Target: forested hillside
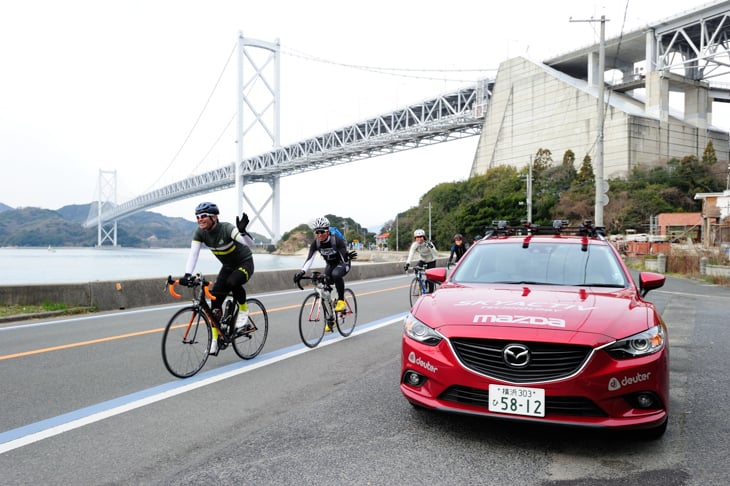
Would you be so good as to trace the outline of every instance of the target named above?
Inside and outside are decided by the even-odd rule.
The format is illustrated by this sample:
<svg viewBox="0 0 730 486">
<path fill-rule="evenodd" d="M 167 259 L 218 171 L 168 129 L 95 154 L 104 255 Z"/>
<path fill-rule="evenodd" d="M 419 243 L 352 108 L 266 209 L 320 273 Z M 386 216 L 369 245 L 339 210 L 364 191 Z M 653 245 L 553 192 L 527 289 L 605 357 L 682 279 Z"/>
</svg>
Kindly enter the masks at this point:
<svg viewBox="0 0 730 486">
<path fill-rule="evenodd" d="M 468 241 L 492 227 L 494 221 L 505 220 L 516 226 L 527 217 L 526 194 L 527 167 L 520 170 L 507 166 L 497 166 L 486 173 L 463 181 L 439 184 L 424 194 L 417 206 L 397 214 L 397 218 L 387 223 L 382 231 L 390 231 L 389 248 L 396 249 L 396 234 L 400 250 L 408 249 L 415 229 L 431 230 L 432 238 L 439 249 L 447 250 L 451 245 L 454 234 L 462 233 Z M 727 177 L 727 161 L 718 161 L 710 140 L 701 160 L 694 156 L 670 160 L 667 164 L 653 167 L 635 167 L 628 177 L 609 179 L 609 203 L 604 208 L 604 225 L 609 233 L 623 233 L 627 228 L 647 233 L 650 217 L 661 213 L 682 212 L 700 212 L 702 203 L 693 198 L 697 192 L 720 192 L 725 189 Z M 555 219 L 567 220 L 576 225 L 594 217 L 595 184 L 591 158 L 587 156 L 577 165 L 573 151 L 566 151 L 561 162 L 555 163 L 549 150 L 541 149 L 536 152 L 533 168 L 532 221 L 537 224 L 550 226 Z"/>
<path fill-rule="evenodd" d="M 57 210 L 52 210 L 28 207 L 15 209 L 8 209 L 0 212 L 0 246 L 94 246 L 97 242 L 97 228 L 84 228 L 83 223 L 88 216 L 90 204 L 66 206 Z M 142 212 L 119 221 L 117 231 L 117 241 L 119 245 L 129 247 L 163 247 L 168 248 L 189 246 L 191 236 L 196 224 L 183 218 L 169 218 L 153 212 Z"/>
</svg>

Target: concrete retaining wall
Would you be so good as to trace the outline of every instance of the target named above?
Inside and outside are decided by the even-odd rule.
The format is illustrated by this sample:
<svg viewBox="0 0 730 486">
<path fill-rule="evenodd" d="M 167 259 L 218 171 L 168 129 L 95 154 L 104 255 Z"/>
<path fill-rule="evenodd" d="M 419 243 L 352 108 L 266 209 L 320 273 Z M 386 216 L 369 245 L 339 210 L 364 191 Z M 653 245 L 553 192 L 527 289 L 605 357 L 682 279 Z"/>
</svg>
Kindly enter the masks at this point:
<svg viewBox="0 0 730 486">
<path fill-rule="evenodd" d="M 130 308 L 165 304 L 175 302 L 166 290 L 165 277 L 151 279 L 92 282 L 81 284 L 30 285 L 10 286 L 0 286 L 0 305 L 36 305 L 44 303 L 62 303 L 70 307 L 92 307 L 99 311 Z M 251 294 L 255 294 L 281 290 L 295 289 L 293 281 L 294 270 L 281 270 L 257 271 L 245 288 Z M 368 263 L 359 263 L 355 262 L 345 281 L 363 280 L 401 274 L 403 273 L 403 262 Z M 178 287 L 178 292 L 186 298 L 191 295 L 190 290 Z M 447 259 L 441 259 L 438 264 L 445 265 Z M 216 275 L 209 275 L 211 281 Z M 320 266 L 312 270 L 322 270 Z"/>
</svg>

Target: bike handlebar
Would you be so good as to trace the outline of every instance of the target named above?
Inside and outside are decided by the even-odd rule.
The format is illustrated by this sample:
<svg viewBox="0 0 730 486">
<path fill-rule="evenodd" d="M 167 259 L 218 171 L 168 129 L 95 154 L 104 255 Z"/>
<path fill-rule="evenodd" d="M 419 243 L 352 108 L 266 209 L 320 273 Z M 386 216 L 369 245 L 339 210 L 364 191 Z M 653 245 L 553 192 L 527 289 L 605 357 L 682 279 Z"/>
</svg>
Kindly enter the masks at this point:
<svg viewBox="0 0 730 486">
<path fill-rule="evenodd" d="M 319 272 L 313 272 L 311 276 L 307 276 L 303 275 L 296 280 L 297 285 L 300 290 L 304 290 L 301 284 L 301 280 L 310 280 L 315 283 L 325 283 L 327 277 L 323 273 Z"/>
<path fill-rule="evenodd" d="M 208 281 L 205 277 L 200 274 L 197 274 L 192 277 L 192 283 L 187 286 L 193 288 L 202 285 L 205 295 L 211 300 L 216 300 L 216 298 L 210 291 L 210 287 L 212 283 Z M 176 292 L 175 286 L 180 284 L 179 278 L 174 280 L 171 276 L 168 276 L 166 283 L 167 289 L 171 296 L 177 299 L 181 299 L 181 295 Z"/>
</svg>

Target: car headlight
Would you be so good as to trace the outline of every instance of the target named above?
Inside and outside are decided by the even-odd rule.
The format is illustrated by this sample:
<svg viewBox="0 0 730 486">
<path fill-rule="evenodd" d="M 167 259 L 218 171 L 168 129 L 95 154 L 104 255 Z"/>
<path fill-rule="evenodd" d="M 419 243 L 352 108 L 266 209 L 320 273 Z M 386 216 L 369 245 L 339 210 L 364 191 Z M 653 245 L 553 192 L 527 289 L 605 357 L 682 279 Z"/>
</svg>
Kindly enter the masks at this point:
<svg viewBox="0 0 730 486">
<path fill-rule="evenodd" d="M 425 344 L 433 346 L 437 345 L 443 338 L 442 336 L 433 329 L 426 325 L 409 313 L 405 319 L 404 328 L 405 334 L 412 339 Z"/>
<path fill-rule="evenodd" d="M 606 351 L 613 357 L 619 359 L 626 359 L 644 356 L 656 353 L 664 348 L 666 341 L 665 331 L 661 325 L 652 327 L 648 330 L 618 341 L 606 348 Z"/>
</svg>

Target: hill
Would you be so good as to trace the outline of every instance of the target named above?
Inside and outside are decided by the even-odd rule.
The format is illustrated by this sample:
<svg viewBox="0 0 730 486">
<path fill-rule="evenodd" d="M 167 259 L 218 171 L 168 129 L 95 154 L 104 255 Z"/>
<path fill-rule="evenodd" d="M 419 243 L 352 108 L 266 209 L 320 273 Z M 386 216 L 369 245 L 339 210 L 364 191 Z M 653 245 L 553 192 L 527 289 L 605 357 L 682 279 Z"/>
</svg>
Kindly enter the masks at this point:
<svg viewBox="0 0 730 486">
<path fill-rule="evenodd" d="M 95 246 L 97 242 L 97 228 L 83 228 L 83 222 L 87 219 L 91 204 L 65 206 L 57 210 L 52 210 L 30 207 L 14 209 L 10 208 L 0 212 L 0 246 Z M 119 221 L 117 229 L 117 243 L 122 246 L 147 248 L 156 247 L 189 247 L 191 234 L 196 227 L 196 223 L 180 218 L 170 218 L 154 212 L 143 212 Z"/>
</svg>

